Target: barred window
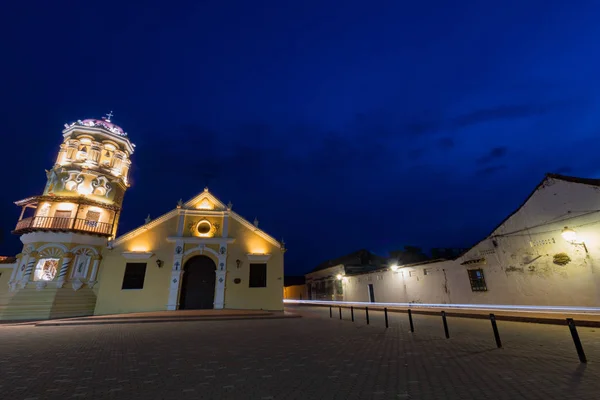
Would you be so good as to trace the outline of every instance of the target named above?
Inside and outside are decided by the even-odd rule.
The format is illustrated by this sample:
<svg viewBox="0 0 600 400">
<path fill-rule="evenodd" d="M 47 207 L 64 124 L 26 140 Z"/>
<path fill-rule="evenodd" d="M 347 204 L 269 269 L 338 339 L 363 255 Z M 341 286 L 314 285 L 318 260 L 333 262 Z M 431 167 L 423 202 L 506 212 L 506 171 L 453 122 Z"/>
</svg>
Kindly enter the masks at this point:
<svg viewBox="0 0 600 400">
<path fill-rule="evenodd" d="M 467 271 L 468 273 L 472 291 L 487 291 L 487 287 L 485 281 L 484 275 L 482 269 L 472 269 Z"/>
</svg>

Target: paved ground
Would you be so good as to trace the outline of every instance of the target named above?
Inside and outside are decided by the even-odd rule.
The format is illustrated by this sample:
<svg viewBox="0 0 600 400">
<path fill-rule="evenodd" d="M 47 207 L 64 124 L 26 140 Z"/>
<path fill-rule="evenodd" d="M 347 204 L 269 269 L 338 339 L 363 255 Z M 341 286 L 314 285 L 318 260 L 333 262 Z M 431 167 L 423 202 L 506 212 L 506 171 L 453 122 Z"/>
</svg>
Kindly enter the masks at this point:
<svg viewBox="0 0 600 400">
<path fill-rule="evenodd" d="M 277 399 L 551 399 L 597 399 L 600 388 L 600 332 L 589 328 L 579 329 L 590 362 L 586 365 L 579 364 L 567 327 L 506 322 L 498 323 L 506 347 L 496 350 L 488 321 L 457 318 L 448 319 L 451 339 L 444 339 L 441 319 L 429 316 L 415 316 L 415 334 L 409 332 L 405 314 L 390 315 L 391 328 L 385 330 L 382 316 L 372 313 L 370 326 L 357 322 L 330 320 L 328 310 L 301 307 L 307 318 L 295 319 L 151 323 L 139 324 L 45 327 L 21 326 L 0 326 L 0 398 L 13 399 Z"/>
</svg>

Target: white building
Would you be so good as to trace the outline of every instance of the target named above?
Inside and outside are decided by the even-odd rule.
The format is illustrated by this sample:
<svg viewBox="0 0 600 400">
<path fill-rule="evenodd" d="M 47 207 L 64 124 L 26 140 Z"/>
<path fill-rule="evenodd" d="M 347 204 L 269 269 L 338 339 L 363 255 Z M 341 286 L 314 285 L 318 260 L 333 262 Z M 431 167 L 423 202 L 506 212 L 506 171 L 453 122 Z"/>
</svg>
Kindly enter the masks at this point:
<svg viewBox="0 0 600 400">
<path fill-rule="evenodd" d="M 443 260 L 381 269 L 360 274 L 346 274 L 340 279 L 343 286 L 343 301 L 357 301 L 473 304 L 554 305 L 587 306 L 600 306 L 600 179 L 587 179 L 548 174 L 519 208 L 498 225 L 489 235 L 455 260 Z"/>
</svg>

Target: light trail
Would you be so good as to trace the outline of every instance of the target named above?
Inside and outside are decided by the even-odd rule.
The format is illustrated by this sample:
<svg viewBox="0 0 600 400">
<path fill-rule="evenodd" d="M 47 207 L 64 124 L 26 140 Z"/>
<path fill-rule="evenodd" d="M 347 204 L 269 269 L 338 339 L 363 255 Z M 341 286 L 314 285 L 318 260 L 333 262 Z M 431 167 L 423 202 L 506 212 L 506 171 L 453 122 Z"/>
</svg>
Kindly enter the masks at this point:
<svg viewBox="0 0 600 400">
<path fill-rule="evenodd" d="M 560 312 L 579 313 L 600 313 L 600 307 L 557 306 L 512 305 L 482 304 L 436 304 L 414 303 L 394 303 L 372 302 L 357 302 L 335 301 L 299 300 L 284 299 L 284 303 L 289 304 L 325 305 L 348 306 L 364 306 L 385 307 L 408 308 L 414 309 L 421 308 L 425 308 L 471 310 L 500 310 L 530 312 L 552 312 L 556 313 Z"/>
</svg>

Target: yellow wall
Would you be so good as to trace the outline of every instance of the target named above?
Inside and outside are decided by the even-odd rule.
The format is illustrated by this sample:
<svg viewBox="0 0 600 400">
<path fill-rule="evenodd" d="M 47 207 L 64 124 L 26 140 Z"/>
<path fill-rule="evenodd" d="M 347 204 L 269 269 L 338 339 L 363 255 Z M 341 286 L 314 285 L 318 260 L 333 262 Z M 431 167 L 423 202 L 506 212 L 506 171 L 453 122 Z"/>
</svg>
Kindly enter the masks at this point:
<svg viewBox="0 0 600 400">
<path fill-rule="evenodd" d="M 110 250 L 104 250 L 100 271 L 98 289 L 98 297 L 95 314 L 102 314 L 166 310 L 167 306 L 171 279 L 175 243 L 169 243 L 166 237 L 177 236 L 177 224 L 180 216 L 175 215 L 169 219 Z M 235 238 L 235 242 L 227 245 L 226 276 L 224 298 L 224 309 L 250 309 L 283 310 L 283 253 L 279 247 L 272 244 L 255 233 L 254 226 L 246 226 L 229 216 L 228 237 Z M 250 261 L 247 253 L 264 253 L 272 255 L 267 262 L 267 288 L 249 288 Z M 144 288 L 137 290 L 121 290 L 126 262 L 147 262 Z M 192 236 L 188 226 L 204 218 L 220 226 L 214 237 L 221 237 L 223 228 L 223 217 L 208 217 L 188 216 L 184 222 L 183 236 Z M 128 260 L 122 255 L 124 251 L 152 252 L 153 256 L 146 260 Z M 188 254 L 183 258 L 182 268 L 191 257 L 201 254 L 199 249 Z M 218 257 L 205 249 L 202 253 L 219 265 Z M 220 245 L 207 243 L 206 247 L 218 253 Z M 197 243 L 184 245 L 184 252 L 199 247 Z M 156 259 L 161 259 L 165 264 L 159 269 L 156 264 Z M 241 259 L 240 269 L 237 266 L 236 259 Z M 233 283 L 236 278 L 242 279 L 239 284 Z"/>
<path fill-rule="evenodd" d="M 7 265 L 0 264 L 0 294 L 8 291 L 9 288 L 8 283 L 10 280 L 11 275 L 13 272 L 13 268 L 7 268 Z M 7 264 L 12 267 L 14 265 L 12 264 Z"/>
<path fill-rule="evenodd" d="M 229 236 L 236 238 L 235 242 L 228 246 L 227 268 L 228 272 L 226 281 L 225 296 L 225 308 L 236 309 L 250 309 L 283 310 L 283 298 L 284 255 L 280 249 L 259 236 L 240 223 L 230 218 L 229 227 Z M 267 263 L 267 288 L 249 288 L 249 266 L 248 253 L 263 253 L 272 254 Z M 236 262 L 237 258 L 243 262 L 238 270 Z M 233 282 L 236 278 L 242 279 L 238 285 Z"/>
<path fill-rule="evenodd" d="M 104 250 L 100 271 L 100 280 L 98 288 L 98 298 L 95 311 L 95 315 L 147 311 L 166 310 L 174 249 L 174 244 L 167 242 L 166 238 L 176 233 L 178 216 L 174 217 L 114 248 Z M 143 289 L 135 289 L 121 290 L 126 263 L 147 263 L 144 285 Z M 150 251 L 155 254 L 148 259 L 127 259 L 121 254 L 126 251 Z M 164 263 L 162 268 L 158 268 L 156 260 L 161 259 Z"/>
<path fill-rule="evenodd" d="M 302 284 L 303 285 L 296 285 L 285 287 L 284 288 L 284 298 L 286 299 L 303 300 L 308 300 L 306 285 Z"/>
</svg>

